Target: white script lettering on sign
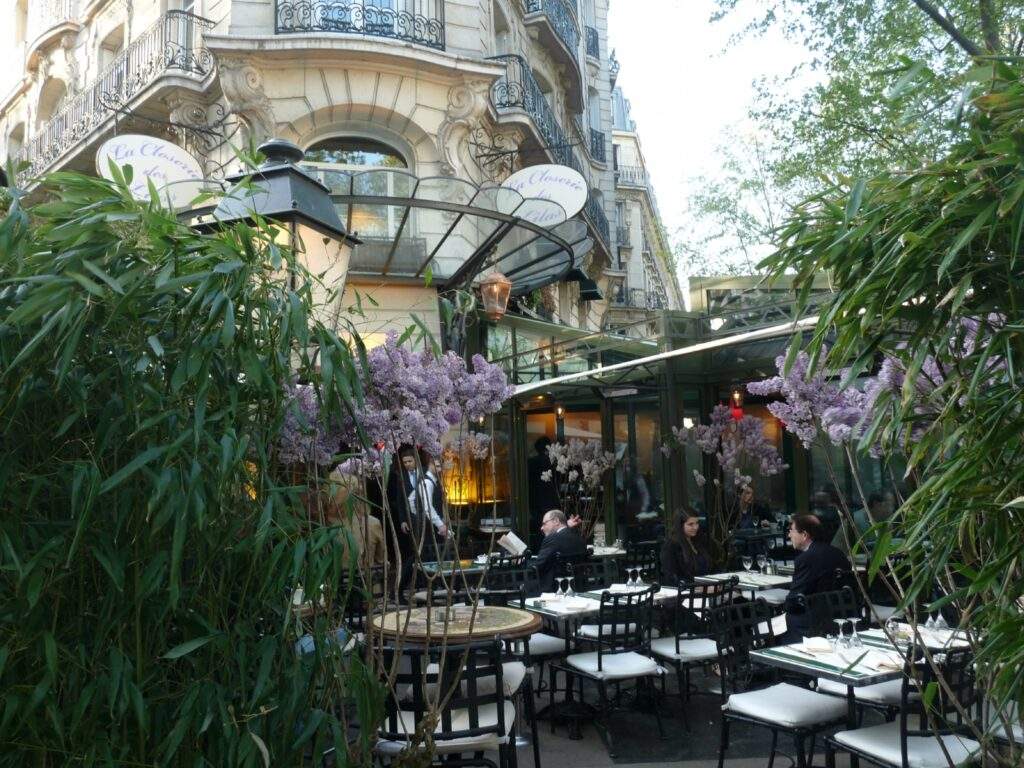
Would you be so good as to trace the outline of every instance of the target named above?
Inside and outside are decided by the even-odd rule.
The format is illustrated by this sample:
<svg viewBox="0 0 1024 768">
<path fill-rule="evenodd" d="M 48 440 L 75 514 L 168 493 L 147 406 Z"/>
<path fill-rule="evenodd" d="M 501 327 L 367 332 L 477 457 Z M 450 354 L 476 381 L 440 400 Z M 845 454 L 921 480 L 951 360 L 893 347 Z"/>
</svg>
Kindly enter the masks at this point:
<svg viewBox="0 0 1024 768">
<path fill-rule="evenodd" d="M 588 192 L 586 180 L 577 170 L 561 165 L 539 165 L 529 167 L 518 171 L 503 182 L 502 186 L 514 190 L 524 197 L 528 203 L 531 199 L 547 200 L 558 204 L 564 209 L 566 218 L 570 218 L 578 213 L 586 203 Z M 529 219 L 536 215 L 536 211 L 531 211 L 531 217 L 523 217 Z"/>
<path fill-rule="evenodd" d="M 111 179 L 110 161 L 119 166 L 132 166 L 133 176 L 129 187 L 136 200 L 148 200 L 150 196 L 148 184 L 150 179 L 161 195 L 174 208 L 186 207 L 201 192 L 204 181 L 201 167 L 196 159 L 179 146 L 165 140 L 143 135 L 128 134 L 110 138 L 98 150 L 96 155 L 97 171 L 105 178 Z"/>
</svg>

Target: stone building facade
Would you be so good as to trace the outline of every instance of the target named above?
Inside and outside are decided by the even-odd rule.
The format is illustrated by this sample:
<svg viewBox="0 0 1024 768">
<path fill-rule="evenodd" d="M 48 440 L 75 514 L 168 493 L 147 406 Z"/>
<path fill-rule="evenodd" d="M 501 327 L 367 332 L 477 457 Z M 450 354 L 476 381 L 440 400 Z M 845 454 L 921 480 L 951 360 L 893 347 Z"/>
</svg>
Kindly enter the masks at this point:
<svg viewBox="0 0 1024 768">
<path fill-rule="evenodd" d="M 475 183 L 498 182 L 522 167 L 542 163 L 565 164 L 581 172 L 591 190 L 581 218 L 595 246 L 576 266 L 596 282 L 603 298 L 582 299 L 579 283 L 567 279 L 544 287 L 519 303 L 522 311 L 576 327 L 601 331 L 620 309 L 613 302 L 633 276 L 620 270 L 625 244 L 616 244 L 616 207 L 625 189 L 613 170 L 613 64 L 607 44 L 608 0 L 132 0 L 14 0 L 14 22 L 0 34 L 9 59 L 0 74 L 0 157 L 29 163 L 22 180 L 59 168 L 94 171 L 96 148 L 111 135 L 128 132 L 162 136 L 182 145 L 200 160 L 210 179 L 238 169 L 232 149 L 273 136 L 291 140 L 325 164 L 354 169 L 379 165 L 402 168 L 418 177 L 450 176 Z M 414 307 L 437 313 L 422 287 L 387 285 L 387 280 L 364 280 L 364 289 L 382 294 L 376 325 L 388 329 Z M 663 290 L 666 307 L 678 306 L 677 288 Z"/>
<path fill-rule="evenodd" d="M 675 271 L 671 249 L 661 219 L 655 194 L 648 174 L 637 127 L 630 115 L 630 103 L 617 86 L 612 92 L 614 173 L 616 188 L 615 206 L 616 252 L 611 264 L 619 279 L 612 287 L 608 300 L 607 326 L 631 336 L 646 337 L 656 332 L 655 317 L 659 311 L 685 309 Z"/>
</svg>

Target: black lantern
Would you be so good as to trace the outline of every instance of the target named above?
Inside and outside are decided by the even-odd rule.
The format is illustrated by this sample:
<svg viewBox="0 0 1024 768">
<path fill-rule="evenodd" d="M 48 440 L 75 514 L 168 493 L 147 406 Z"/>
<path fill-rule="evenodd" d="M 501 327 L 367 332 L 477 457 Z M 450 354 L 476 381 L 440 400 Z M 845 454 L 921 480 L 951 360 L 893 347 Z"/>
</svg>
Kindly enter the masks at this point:
<svg viewBox="0 0 1024 768">
<path fill-rule="evenodd" d="M 199 228 L 210 229 L 240 221 L 251 221 L 257 215 L 281 226 L 278 243 L 294 252 L 310 272 L 320 276 L 329 291 L 340 293 L 346 281 L 352 247 L 361 241 L 346 232 L 330 197 L 330 189 L 301 170 L 297 165 L 304 157 L 304 152 L 291 142 L 275 139 L 261 144 L 259 150 L 267 159 L 251 173 L 239 174 L 226 178 L 233 185 L 212 214 L 213 222 L 199 222 Z"/>
</svg>

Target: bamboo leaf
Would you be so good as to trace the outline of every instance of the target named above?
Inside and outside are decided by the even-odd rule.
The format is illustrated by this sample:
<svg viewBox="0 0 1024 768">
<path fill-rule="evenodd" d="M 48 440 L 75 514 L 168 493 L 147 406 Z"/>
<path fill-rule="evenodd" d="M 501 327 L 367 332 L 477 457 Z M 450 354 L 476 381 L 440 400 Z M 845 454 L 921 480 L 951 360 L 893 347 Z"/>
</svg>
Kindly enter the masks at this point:
<svg viewBox="0 0 1024 768">
<path fill-rule="evenodd" d="M 221 637 L 221 633 L 215 633 L 192 639 L 175 646 L 160 658 L 171 660 L 175 660 L 185 656 L 206 645 L 216 639 Z"/>
<path fill-rule="evenodd" d="M 115 489 L 132 475 L 146 465 L 163 455 L 167 450 L 167 446 L 156 446 L 145 450 L 116 472 L 100 485 L 99 494 L 101 496 Z"/>
</svg>

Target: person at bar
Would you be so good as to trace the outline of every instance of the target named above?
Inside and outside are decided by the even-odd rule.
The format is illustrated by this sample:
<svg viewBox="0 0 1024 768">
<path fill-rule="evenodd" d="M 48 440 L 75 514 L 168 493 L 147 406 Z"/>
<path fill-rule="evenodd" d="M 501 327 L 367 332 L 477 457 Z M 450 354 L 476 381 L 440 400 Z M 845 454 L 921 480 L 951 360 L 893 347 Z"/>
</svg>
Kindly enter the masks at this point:
<svg viewBox="0 0 1024 768">
<path fill-rule="evenodd" d="M 796 515 L 790 520 L 789 539 L 797 554 L 795 559 L 793 578 L 785 604 L 787 631 L 778 638 L 780 643 L 795 643 L 805 637 L 810 625 L 810 617 L 803 609 L 797 597 L 827 591 L 835 587 L 836 571 L 850 571 L 850 562 L 844 553 L 830 544 L 820 520 L 815 515 Z"/>
<path fill-rule="evenodd" d="M 554 589 L 555 572 L 559 556 L 566 557 L 581 557 L 587 553 L 586 543 L 575 529 L 581 520 L 576 515 L 569 521 L 563 512 L 554 508 L 546 512 L 541 523 L 541 531 L 544 536 L 539 551 L 531 563 L 537 570 L 540 582 L 541 592 L 550 592 Z"/>
<path fill-rule="evenodd" d="M 738 504 L 739 512 L 739 519 L 735 528 L 742 531 L 762 528 L 762 522 L 771 522 L 773 518 L 772 514 L 766 507 L 755 500 L 755 495 L 752 486 L 746 484 L 741 490 Z"/>
<path fill-rule="evenodd" d="M 697 576 L 705 575 L 710 572 L 711 564 L 710 554 L 700 534 L 700 519 L 694 511 L 683 510 L 676 514 L 661 551 L 661 572 L 664 583 L 672 585 L 682 581 L 691 581 Z"/>
</svg>

